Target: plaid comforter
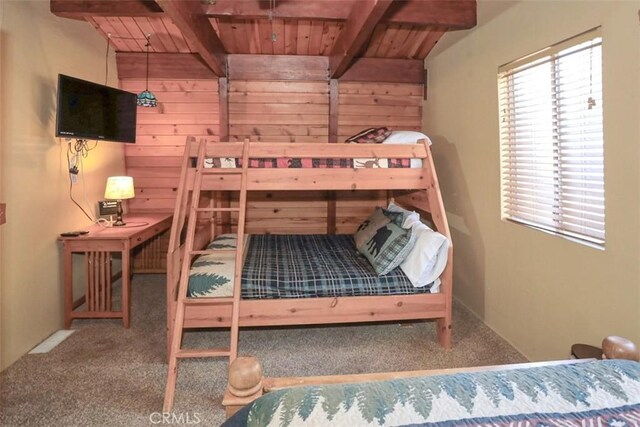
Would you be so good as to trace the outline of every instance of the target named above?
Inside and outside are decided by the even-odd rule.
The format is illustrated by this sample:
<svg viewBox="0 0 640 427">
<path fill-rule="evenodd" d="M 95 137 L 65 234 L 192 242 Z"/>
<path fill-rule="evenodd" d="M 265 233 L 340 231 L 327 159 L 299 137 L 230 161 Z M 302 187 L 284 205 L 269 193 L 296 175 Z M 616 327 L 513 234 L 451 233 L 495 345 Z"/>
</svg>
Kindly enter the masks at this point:
<svg viewBox="0 0 640 427">
<path fill-rule="evenodd" d="M 326 297 L 411 294 L 429 292 L 430 286 L 415 289 L 399 267 L 384 276 L 378 276 L 365 257 L 358 252 L 351 235 L 252 235 L 242 274 L 242 298 L 255 299 Z"/>
</svg>

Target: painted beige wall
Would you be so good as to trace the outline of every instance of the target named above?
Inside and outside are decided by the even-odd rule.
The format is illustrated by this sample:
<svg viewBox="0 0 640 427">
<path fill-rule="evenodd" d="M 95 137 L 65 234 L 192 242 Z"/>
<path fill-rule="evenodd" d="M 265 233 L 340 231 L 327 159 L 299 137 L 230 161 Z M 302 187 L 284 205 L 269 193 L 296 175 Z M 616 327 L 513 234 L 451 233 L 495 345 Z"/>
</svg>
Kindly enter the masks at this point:
<svg viewBox="0 0 640 427">
<path fill-rule="evenodd" d="M 456 297 L 481 317 L 491 327 L 532 360 L 567 357 L 571 343 L 582 342 L 598 345 L 607 334 L 624 335 L 640 343 L 640 121 L 640 27 L 638 20 L 639 1 L 522 1 L 507 5 L 480 0 L 478 6 L 480 25 L 456 42 L 433 53 L 426 62 L 429 73 L 429 99 L 425 103 L 425 131 L 434 138 L 434 154 L 451 223 L 456 255 L 454 285 Z M 606 251 L 598 250 L 519 225 L 500 221 L 498 108 L 496 75 L 498 66 L 599 25 L 603 28 L 606 225 Z M 495 16 L 495 8 L 507 9 Z"/>
<path fill-rule="evenodd" d="M 62 73 L 101 83 L 105 80 L 105 42 L 89 24 L 55 17 L 49 11 L 49 2 L 38 0 L 4 1 L 0 4 L 2 41 L 1 52 L 1 149 L 1 195 L 8 204 L 8 222 L 1 233 L 0 344 L 0 368 L 4 369 L 54 331 L 63 327 L 63 305 L 60 263 L 60 249 L 56 239 L 61 231 L 85 228 L 91 222 L 70 202 L 65 142 L 54 137 L 57 74 Z M 111 143 L 101 143 L 84 161 L 84 180 L 86 196 L 95 215 L 95 202 L 102 197 L 107 176 L 124 173 L 123 145 Z M 117 87 L 115 60 L 113 53 L 109 58 L 111 86 Z M 77 186 L 73 193 L 79 201 L 83 199 L 82 186 Z"/>
</svg>

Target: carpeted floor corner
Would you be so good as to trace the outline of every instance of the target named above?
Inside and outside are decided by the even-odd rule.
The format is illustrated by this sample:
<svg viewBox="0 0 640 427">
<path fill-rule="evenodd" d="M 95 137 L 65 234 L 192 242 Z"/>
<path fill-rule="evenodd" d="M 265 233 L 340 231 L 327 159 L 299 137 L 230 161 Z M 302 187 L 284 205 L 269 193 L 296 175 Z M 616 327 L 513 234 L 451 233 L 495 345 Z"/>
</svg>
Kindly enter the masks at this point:
<svg viewBox="0 0 640 427">
<path fill-rule="evenodd" d="M 166 377 L 165 350 L 165 308 L 164 275 L 135 275 L 132 288 L 132 327 L 126 331 L 119 320 L 75 320 L 72 327 L 76 332 L 48 354 L 26 355 L 0 374 L 0 426 L 158 426 Z M 288 376 L 336 374 L 488 365 L 523 362 L 527 360 L 463 307 L 454 304 L 453 350 L 445 351 L 435 342 L 435 324 L 430 322 L 308 327 L 289 327 L 262 329 L 242 329 L 240 335 L 240 354 L 258 356 L 266 374 L 272 376 Z M 180 367 L 174 413 L 183 416 L 182 420 L 207 426 L 217 426 L 225 419 L 221 402 L 226 383 L 226 360 L 185 360 Z M 228 345 L 228 331 L 196 331 L 185 334 L 185 345 L 197 347 Z"/>
</svg>

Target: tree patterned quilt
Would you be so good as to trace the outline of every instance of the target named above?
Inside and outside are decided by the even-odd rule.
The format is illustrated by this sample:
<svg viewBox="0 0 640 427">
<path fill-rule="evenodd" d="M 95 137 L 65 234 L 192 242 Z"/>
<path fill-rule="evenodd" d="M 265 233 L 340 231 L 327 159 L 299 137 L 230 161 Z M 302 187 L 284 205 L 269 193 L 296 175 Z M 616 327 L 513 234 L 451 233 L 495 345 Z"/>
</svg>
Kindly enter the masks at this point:
<svg viewBox="0 0 640 427">
<path fill-rule="evenodd" d="M 601 426 L 621 427 L 640 425 L 640 363 L 623 360 L 609 360 L 583 363 L 504 370 L 419 377 L 358 384 L 346 384 L 293 388 L 272 392 L 260 398 L 228 420 L 225 426 L 404 426 L 409 425 L 432 426 Z"/>
</svg>

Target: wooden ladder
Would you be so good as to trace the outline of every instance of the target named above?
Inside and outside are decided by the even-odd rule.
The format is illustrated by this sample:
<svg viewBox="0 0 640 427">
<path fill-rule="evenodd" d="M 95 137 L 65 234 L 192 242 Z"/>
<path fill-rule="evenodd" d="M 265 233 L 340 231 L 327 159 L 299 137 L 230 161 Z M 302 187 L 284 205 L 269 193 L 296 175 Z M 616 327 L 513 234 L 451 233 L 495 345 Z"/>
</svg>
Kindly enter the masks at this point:
<svg viewBox="0 0 640 427">
<path fill-rule="evenodd" d="M 202 140 L 199 143 L 198 155 L 191 201 L 190 213 L 188 218 L 184 257 L 182 262 L 176 310 L 169 352 L 169 362 L 163 409 L 165 413 L 170 412 L 173 406 L 177 376 L 178 364 L 179 359 L 188 358 L 217 357 L 229 357 L 229 363 L 236 359 L 238 348 L 239 324 L 239 306 L 241 294 L 241 277 L 243 262 L 247 188 L 247 171 L 249 160 L 249 141 L 244 142 L 242 157 L 242 169 L 203 168 L 206 150 L 206 141 Z M 182 338 L 184 326 L 185 308 L 190 305 L 231 305 L 230 348 L 202 349 L 182 349 Z M 190 267 L 195 256 L 214 253 L 218 254 L 235 252 L 235 262 L 233 292 L 232 297 L 187 297 Z M 194 250 L 194 243 L 198 214 L 204 212 L 214 214 L 220 212 L 238 212 L 237 239 L 236 250 Z M 203 179 L 204 175 L 222 176 L 241 175 L 239 202 L 238 208 L 199 207 Z"/>
</svg>

